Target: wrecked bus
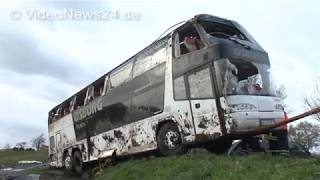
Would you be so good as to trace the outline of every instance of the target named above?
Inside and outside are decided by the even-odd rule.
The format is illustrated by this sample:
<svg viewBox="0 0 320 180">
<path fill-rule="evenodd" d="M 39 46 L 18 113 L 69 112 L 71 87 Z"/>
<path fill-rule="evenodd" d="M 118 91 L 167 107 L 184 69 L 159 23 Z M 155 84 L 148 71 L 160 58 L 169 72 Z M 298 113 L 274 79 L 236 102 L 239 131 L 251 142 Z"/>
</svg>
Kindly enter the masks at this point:
<svg viewBox="0 0 320 180">
<path fill-rule="evenodd" d="M 281 120 L 284 116 L 282 102 L 275 94 L 275 89 L 270 74 L 270 63 L 267 53 L 243 27 L 234 21 L 209 15 L 201 14 L 187 21 L 130 58 L 57 106 L 50 111 L 48 121 L 50 166 L 63 167 L 81 172 L 84 163 L 109 157 L 129 155 L 157 149 L 163 155 L 171 155 L 185 152 L 188 147 L 203 145 L 211 152 L 221 153 L 226 151 L 231 143 L 231 139 L 223 137 L 241 132 L 245 132 L 253 128 L 271 124 Z"/>
</svg>

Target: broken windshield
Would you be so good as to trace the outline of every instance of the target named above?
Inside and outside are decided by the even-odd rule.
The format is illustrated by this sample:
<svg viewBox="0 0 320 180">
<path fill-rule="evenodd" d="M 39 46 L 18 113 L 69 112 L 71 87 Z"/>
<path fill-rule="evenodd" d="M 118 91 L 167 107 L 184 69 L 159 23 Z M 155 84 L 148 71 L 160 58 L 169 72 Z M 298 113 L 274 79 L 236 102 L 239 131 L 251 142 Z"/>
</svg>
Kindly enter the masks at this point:
<svg viewBox="0 0 320 180">
<path fill-rule="evenodd" d="M 231 26 L 216 22 L 204 21 L 200 21 L 202 22 L 199 22 L 206 32 L 208 34 L 215 37 L 219 38 L 223 38 L 232 39 L 234 38 L 242 40 L 246 40 L 248 41 L 247 37 L 242 33 L 241 34 L 240 30 L 233 26 Z"/>
<path fill-rule="evenodd" d="M 270 71 L 269 73 L 270 68 L 268 65 L 257 63 L 241 60 L 225 59 L 221 59 L 223 60 L 216 61 L 217 72 L 218 78 L 218 84 L 224 96 L 231 95 L 248 95 L 271 96 L 275 96 L 275 88 L 273 84 L 270 75 Z"/>
</svg>

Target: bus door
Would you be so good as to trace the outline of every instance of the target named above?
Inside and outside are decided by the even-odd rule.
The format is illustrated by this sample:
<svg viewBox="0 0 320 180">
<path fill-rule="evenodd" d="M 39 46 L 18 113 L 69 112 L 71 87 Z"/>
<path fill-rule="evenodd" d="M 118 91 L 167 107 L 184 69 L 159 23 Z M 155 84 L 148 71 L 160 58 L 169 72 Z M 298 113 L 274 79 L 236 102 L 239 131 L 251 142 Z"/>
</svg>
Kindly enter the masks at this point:
<svg viewBox="0 0 320 180">
<path fill-rule="evenodd" d="M 56 139 L 56 155 L 58 164 L 57 165 L 59 166 L 62 159 L 62 151 L 61 138 L 60 131 L 57 131 L 55 137 L 56 135 L 55 141 Z"/>
<path fill-rule="evenodd" d="M 215 135 L 219 136 L 222 134 L 220 125 L 219 120 L 218 112 L 213 88 L 213 82 L 211 74 L 212 74 L 212 66 L 206 65 L 191 71 L 187 74 L 188 94 L 189 99 L 192 112 L 196 135 L 198 137 L 211 137 Z"/>
</svg>

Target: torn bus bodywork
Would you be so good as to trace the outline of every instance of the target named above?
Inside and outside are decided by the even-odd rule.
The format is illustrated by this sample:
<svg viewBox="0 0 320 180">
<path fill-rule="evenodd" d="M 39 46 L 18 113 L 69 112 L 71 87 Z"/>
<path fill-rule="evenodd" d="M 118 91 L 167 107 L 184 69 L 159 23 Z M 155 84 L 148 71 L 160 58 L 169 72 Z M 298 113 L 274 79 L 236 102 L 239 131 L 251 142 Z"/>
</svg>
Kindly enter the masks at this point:
<svg viewBox="0 0 320 180">
<path fill-rule="evenodd" d="M 236 22 L 209 15 L 198 15 L 147 47 L 97 80 L 54 108 L 49 113 L 49 131 L 50 147 L 49 152 L 52 166 L 63 167 L 69 167 L 70 162 L 87 162 L 111 156 L 122 156 L 154 150 L 158 150 L 164 155 L 171 155 L 185 152 L 185 146 L 197 146 L 203 144 L 219 145 L 218 151 L 222 153 L 228 146 L 228 140 L 236 139 L 250 133 L 253 129 L 279 122 L 284 118 L 284 112 L 280 99 L 276 97 L 269 71 L 270 67 L 270 62 L 267 54 L 245 29 Z M 81 163 L 75 168 L 81 170 Z M 216 147 L 211 147 L 214 153 Z"/>
<path fill-rule="evenodd" d="M 267 54 L 255 40 L 237 23 L 233 21 L 218 18 L 207 15 L 199 15 L 192 20 L 193 24 L 186 23 L 180 30 L 183 36 L 192 36 L 203 40 L 202 43 L 208 47 L 188 53 L 182 51 L 175 52 L 177 57 L 173 61 L 173 76 L 178 77 L 193 70 L 194 69 L 205 64 L 212 64 L 210 74 L 212 74 L 213 93 L 216 98 L 214 110 L 208 107 L 199 118 L 204 124 L 208 119 L 207 113 L 217 112 L 211 115 L 211 117 L 215 117 L 219 119 L 219 125 L 221 130 L 221 134 L 224 134 L 239 131 L 244 131 L 253 127 L 260 126 L 263 122 L 270 123 L 277 122 L 283 118 L 283 108 L 280 99 L 276 97 L 275 91 L 269 71 L 270 67 L 270 63 Z M 175 43 L 181 45 L 182 38 L 179 33 L 175 39 Z M 192 31 L 189 26 L 194 26 L 198 33 Z"/>
</svg>

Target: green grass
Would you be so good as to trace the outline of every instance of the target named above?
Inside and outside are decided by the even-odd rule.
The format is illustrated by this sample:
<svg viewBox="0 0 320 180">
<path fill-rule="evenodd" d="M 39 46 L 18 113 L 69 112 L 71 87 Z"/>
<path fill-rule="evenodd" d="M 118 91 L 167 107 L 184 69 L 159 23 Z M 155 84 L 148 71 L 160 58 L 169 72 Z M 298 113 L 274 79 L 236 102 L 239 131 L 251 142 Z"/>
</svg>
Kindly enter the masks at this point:
<svg viewBox="0 0 320 180">
<path fill-rule="evenodd" d="M 96 178 L 97 180 L 114 179 L 131 179 L 129 180 L 153 179 L 157 180 L 164 179 L 182 180 L 207 179 L 234 179 L 238 180 L 257 179 L 261 180 L 278 179 L 301 179 L 305 180 L 312 179 L 320 179 L 320 157 L 308 157 L 294 156 L 288 157 L 278 156 L 274 156 L 266 154 L 255 154 L 244 156 L 236 156 L 216 155 L 205 152 L 197 152 L 178 156 L 166 157 L 148 158 L 132 159 L 119 162 L 114 166 L 104 168 Z M 0 151 L 0 165 L 11 165 L 16 163 L 21 160 L 38 160 L 42 161 L 47 159 L 47 151 Z M 28 174 L 40 174 L 45 177 L 58 176 L 67 179 L 76 179 L 74 175 L 69 175 L 65 172 L 60 170 L 51 170 L 44 168 L 32 168 L 24 171 Z"/>
<path fill-rule="evenodd" d="M 275 156 L 264 154 L 256 154 L 245 156 L 236 156 L 216 155 L 204 152 L 202 153 L 193 153 L 179 156 L 155 158 L 151 159 L 130 160 L 119 163 L 117 165 L 104 169 L 101 175 L 95 178 L 100 180 L 109 179 L 138 179 L 175 179 L 179 180 L 210 179 L 241 179 L 245 180 L 250 179 L 269 179 L 305 179 L 303 180 L 320 178 L 320 157 L 298 157 L 294 156 L 289 157 Z"/>
<path fill-rule="evenodd" d="M 18 161 L 25 160 L 30 160 L 43 161 L 47 160 L 48 156 L 48 152 L 47 150 L 31 151 L 20 151 L 10 150 L 6 150 L 4 151 L 0 151 L 0 165 L 3 166 L 8 166 L 13 165 L 18 163 Z"/>
</svg>

